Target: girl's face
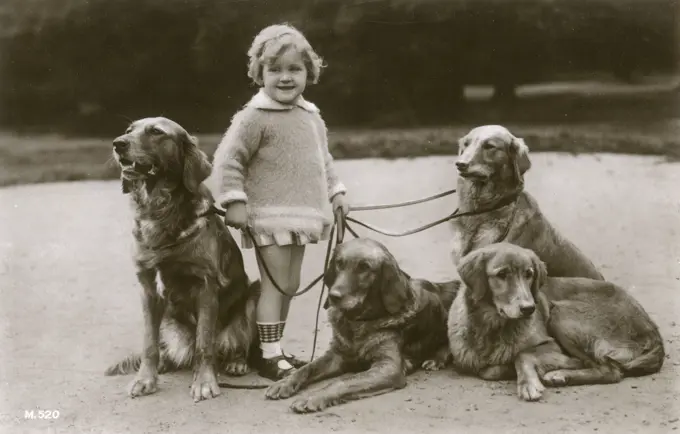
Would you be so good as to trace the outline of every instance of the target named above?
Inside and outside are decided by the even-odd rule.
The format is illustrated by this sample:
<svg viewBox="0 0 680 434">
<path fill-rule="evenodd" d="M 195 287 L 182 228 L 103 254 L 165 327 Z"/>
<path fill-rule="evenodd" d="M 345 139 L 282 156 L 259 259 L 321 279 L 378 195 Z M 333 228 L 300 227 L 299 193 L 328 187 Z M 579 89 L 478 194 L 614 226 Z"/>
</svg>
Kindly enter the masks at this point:
<svg viewBox="0 0 680 434">
<path fill-rule="evenodd" d="M 265 93 L 273 99 L 281 103 L 289 104 L 295 101 L 298 96 L 302 94 L 305 89 L 307 81 L 307 70 L 301 54 L 296 49 L 288 48 L 270 64 L 263 65 L 263 86 Z"/>
</svg>

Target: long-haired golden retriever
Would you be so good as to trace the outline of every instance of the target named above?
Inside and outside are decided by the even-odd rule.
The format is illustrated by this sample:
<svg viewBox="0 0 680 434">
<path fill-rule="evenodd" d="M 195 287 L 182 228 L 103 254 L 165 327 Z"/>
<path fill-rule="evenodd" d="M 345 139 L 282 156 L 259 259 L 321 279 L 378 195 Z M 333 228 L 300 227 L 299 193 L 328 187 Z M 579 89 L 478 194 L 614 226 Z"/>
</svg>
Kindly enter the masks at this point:
<svg viewBox="0 0 680 434">
<path fill-rule="evenodd" d="M 473 374 L 487 380 L 504 380 L 518 378 L 518 395 L 526 401 L 540 400 L 545 385 L 554 386 L 616 383 L 624 377 L 657 373 L 661 368 L 665 354 L 662 339 L 656 325 L 639 303 L 623 289 L 609 282 L 585 278 L 547 278 L 545 265 L 533 251 L 508 243 L 496 243 L 473 251 L 461 260 L 458 270 L 463 283 L 449 312 L 448 333 L 454 367 L 459 371 Z"/>
<path fill-rule="evenodd" d="M 458 289 L 459 281 L 435 283 L 420 279 L 411 279 L 402 271 L 393 255 L 379 242 L 365 238 L 357 238 L 338 245 L 335 250 L 325 278 L 329 288 L 330 307 L 328 316 L 333 332 L 330 348 L 323 355 L 269 387 L 265 394 L 268 399 L 282 399 L 292 396 L 309 384 L 348 373 L 355 373 L 347 378 L 334 380 L 325 387 L 293 402 L 290 409 L 299 413 L 315 412 L 343 402 L 380 394 L 405 387 L 407 375 L 413 372 L 446 343 L 446 320 L 448 309 Z"/>
<path fill-rule="evenodd" d="M 203 182 L 211 173 L 211 164 L 192 136 L 182 127 L 168 118 L 143 118 L 133 122 L 124 134 L 113 141 L 113 155 L 120 166 L 123 192 L 129 194 L 134 215 L 135 262 L 138 281 L 142 288 L 142 306 L 144 323 L 143 346 L 141 353 L 130 356 L 106 369 L 107 376 L 137 372 L 128 390 L 131 398 L 156 392 L 158 374 L 172 370 L 193 367 L 191 395 L 196 402 L 220 395 L 215 369 L 217 365 L 230 375 L 244 375 L 248 370 L 248 359 L 257 354 L 257 333 L 254 311 L 259 292 L 259 280 L 251 284 L 245 271 L 242 255 L 235 241 L 221 219 L 215 213 L 205 213 L 212 208 L 213 197 Z"/>
<path fill-rule="evenodd" d="M 524 175 L 530 168 L 529 149 L 521 138 L 516 137 L 504 127 L 499 125 L 485 125 L 473 129 L 459 140 L 459 155 L 456 165 L 459 175 L 457 185 L 460 212 L 480 211 L 500 207 L 490 212 L 453 219 L 451 225 L 454 231 L 452 254 L 455 265 L 465 255 L 476 248 L 496 242 L 506 241 L 533 250 L 546 265 L 549 276 L 562 277 L 584 277 L 601 280 L 603 276 L 586 256 L 551 224 L 541 211 L 536 201 L 524 188 Z"/>
</svg>

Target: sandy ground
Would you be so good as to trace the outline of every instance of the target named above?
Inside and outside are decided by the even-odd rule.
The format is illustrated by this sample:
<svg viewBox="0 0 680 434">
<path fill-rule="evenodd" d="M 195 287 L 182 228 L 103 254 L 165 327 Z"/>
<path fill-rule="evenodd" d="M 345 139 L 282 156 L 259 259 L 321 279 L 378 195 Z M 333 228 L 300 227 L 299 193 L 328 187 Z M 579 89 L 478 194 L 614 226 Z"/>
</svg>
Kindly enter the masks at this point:
<svg viewBox="0 0 680 434">
<path fill-rule="evenodd" d="M 413 374 L 404 390 L 339 406 L 315 415 L 294 415 L 288 408 L 289 401 L 265 401 L 261 390 L 224 390 L 218 399 L 194 404 L 189 396 L 190 373 L 162 376 L 158 394 L 131 401 L 124 392 L 131 377 L 106 377 L 101 374 L 108 364 L 141 346 L 141 310 L 131 259 L 130 212 L 117 182 L 88 182 L 17 187 L 0 190 L 0 386 L 0 426 L 2 432 L 101 433 L 182 433 L 205 432 L 252 433 L 387 432 L 473 432 L 532 433 L 593 432 L 604 433 L 673 432 L 679 428 L 680 407 L 677 378 L 680 371 L 680 187 L 680 164 L 669 164 L 653 157 L 535 154 L 526 186 L 537 198 L 547 216 L 600 267 L 608 278 L 629 288 L 659 324 L 667 346 L 668 357 L 661 374 L 628 380 L 616 385 L 549 389 L 540 403 L 524 403 L 517 398 L 513 382 L 486 382 L 449 372 Z M 454 158 L 426 158 L 411 160 L 381 161 L 340 161 L 337 165 L 355 204 L 390 203 L 423 197 L 453 187 L 455 179 Z M 408 273 L 438 281 L 456 276 L 448 255 L 448 227 L 441 226 L 406 238 L 382 238 Z M 395 230 L 405 230 L 449 214 L 455 206 L 455 196 L 400 210 L 355 213 L 353 217 Z M 315 313 L 319 292 L 318 288 L 294 302 L 285 342 L 288 351 L 310 357 Z M 304 263 L 303 282 L 308 282 L 321 272 L 324 246 L 311 247 Z M 59 411 L 58 419 L 24 419 L 25 410 Z M 323 312 L 318 350 L 323 351 L 330 336 Z M 248 272 L 255 273 L 253 253 L 246 252 Z M 252 374 L 244 381 L 261 381 Z"/>
</svg>

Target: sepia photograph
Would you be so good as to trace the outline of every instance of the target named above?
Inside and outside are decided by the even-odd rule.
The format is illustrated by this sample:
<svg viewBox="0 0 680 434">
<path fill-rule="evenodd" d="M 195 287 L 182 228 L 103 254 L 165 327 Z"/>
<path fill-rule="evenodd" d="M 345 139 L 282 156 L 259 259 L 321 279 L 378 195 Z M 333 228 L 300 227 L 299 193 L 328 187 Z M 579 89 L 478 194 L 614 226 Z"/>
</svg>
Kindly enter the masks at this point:
<svg viewBox="0 0 680 434">
<path fill-rule="evenodd" d="M 654 434 L 680 433 L 680 0 L 3 0 L 0 4 L 0 433 L 99 434 L 537 433 Z"/>
</svg>

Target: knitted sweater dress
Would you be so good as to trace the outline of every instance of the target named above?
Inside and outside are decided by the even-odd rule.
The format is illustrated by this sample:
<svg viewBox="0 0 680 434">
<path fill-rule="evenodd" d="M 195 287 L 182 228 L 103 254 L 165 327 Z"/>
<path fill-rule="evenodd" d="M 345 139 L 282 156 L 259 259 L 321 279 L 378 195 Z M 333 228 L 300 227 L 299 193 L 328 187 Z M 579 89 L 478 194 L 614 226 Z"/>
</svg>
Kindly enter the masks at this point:
<svg viewBox="0 0 680 434">
<path fill-rule="evenodd" d="M 327 238 L 333 218 L 330 202 L 336 194 L 345 192 L 346 188 L 339 180 L 334 169 L 333 160 L 328 148 L 326 127 L 317 107 L 300 96 L 295 104 L 287 105 L 275 101 L 261 90 L 234 116 L 215 153 L 214 166 L 217 172 L 218 194 L 217 201 L 225 208 L 234 201 L 246 202 L 249 227 L 258 245 L 270 245 L 303 244 Z M 253 247 L 249 237 L 243 236 L 243 247 Z"/>
</svg>

